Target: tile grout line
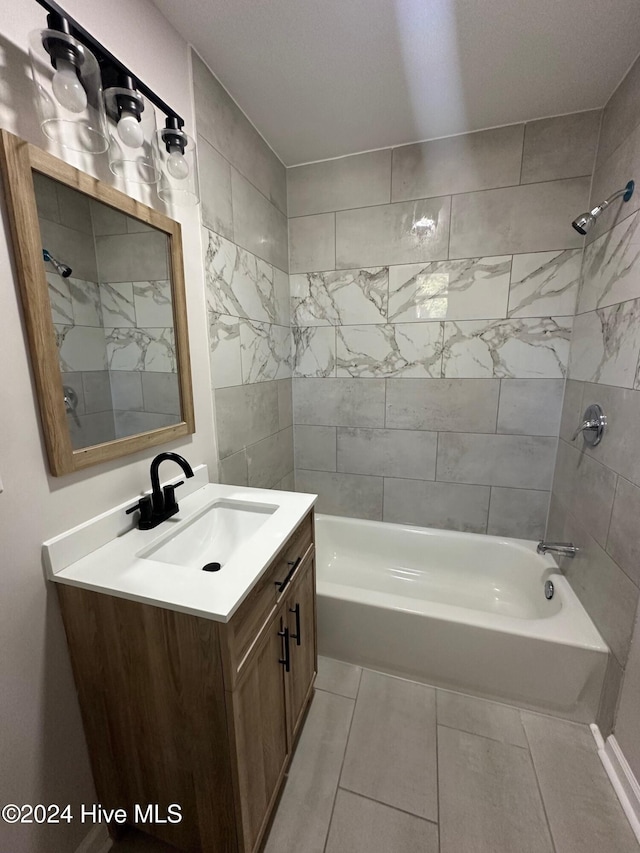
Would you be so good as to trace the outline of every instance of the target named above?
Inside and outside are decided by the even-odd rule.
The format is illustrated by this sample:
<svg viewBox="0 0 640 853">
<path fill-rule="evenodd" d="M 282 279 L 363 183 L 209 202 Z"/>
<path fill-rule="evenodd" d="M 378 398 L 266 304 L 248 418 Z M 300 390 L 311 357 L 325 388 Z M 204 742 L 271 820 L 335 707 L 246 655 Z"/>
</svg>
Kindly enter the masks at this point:
<svg viewBox="0 0 640 853">
<path fill-rule="evenodd" d="M 557 850 L 553 833 L 546 806 L 545 800 L 543 795 L 542 788 L 531 749 L 529 738 L 524 721 L 522 718 L 522 713 L 520 710 L 519 714 L 525 737 L 527 744 L 529 757 L 536 781 L 538 791 L 549 834 L 549 836 L 554 853 L 557 853 Z"/>
<path fill-rule="evenodd" d="M 338 793 L 340 789 L 340 782 L 342 774 L 352 728 L 355 716 L 357 700 L 359 693 L 361 679 L 363 670 L 361 668 L 360 679 L 356 693 L 356 697 L 353 701 L 353 709 L 346 740 L 340 770 L 337 778 L 337 782 L 333 800 L 330 818 L 328 823 L 326 836 L 322 851 L 322 853 L 326 853 L 328 841 L 330 836 L 335 809 Z"/>
<path fill-rule="evenodd" d="M 346 787 L 339 785 L 338 789 L 376 804 L 381 805 L 389 809 L 425 822 L 433 826 L 438 827 L 439 825 L 437 821 L 431 820 L 423 816 L 399 807 L 377 799 Z"/>
<path fill-rule="evenodd" d="M 495 743 L 520 749 L 528 750 L 528 746 L 523 746 L 508 741 L 500 740 L 494 737 L 464 728 L 459 727 L 438 722 L 438 727 L 440 727 L 481 738 Z M 511 707 L 519 713 L 520 709 L 513 706 L 501 706 L 504 707 Z M 473 696 L 470 694 L 459 694 L 457 695 L 469 696 L 472 698 L 478 698 Z M 491 702 L 491 700 L 481 700 L 483 701 L 487 701 Z M 498 705 L 501 703 L 492 703 Z"/>
</svg>

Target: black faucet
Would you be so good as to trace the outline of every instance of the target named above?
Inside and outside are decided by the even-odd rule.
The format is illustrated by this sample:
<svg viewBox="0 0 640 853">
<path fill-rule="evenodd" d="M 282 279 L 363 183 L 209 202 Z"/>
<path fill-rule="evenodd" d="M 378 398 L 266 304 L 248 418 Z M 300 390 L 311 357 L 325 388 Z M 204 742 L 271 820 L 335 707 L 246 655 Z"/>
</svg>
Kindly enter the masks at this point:
<svg viewBox="0 0 640 853">
<path fill-rule="evenodd" d="M 179 507 L 175 497 L 175 489 L 184 483 L 184 481 L 168 485 L 161 489 L 159 479 L 159 466 L 163 461 L 168 460 L 176 462 L 183 470 L 187 478 L 192 478 L 194 474 L 190 464 L 179 454 L 172 452 L 163 452 L 155 457 L 151 464 L 150 472 L 152 488 L 152 494 L 143 496 L 135 506 L 127 510 L 127 515 L 139 509 L 140 515 L 138 522 L 138 528 L 144 530 L 152 529 L 179 511 Z"/>
</svg>

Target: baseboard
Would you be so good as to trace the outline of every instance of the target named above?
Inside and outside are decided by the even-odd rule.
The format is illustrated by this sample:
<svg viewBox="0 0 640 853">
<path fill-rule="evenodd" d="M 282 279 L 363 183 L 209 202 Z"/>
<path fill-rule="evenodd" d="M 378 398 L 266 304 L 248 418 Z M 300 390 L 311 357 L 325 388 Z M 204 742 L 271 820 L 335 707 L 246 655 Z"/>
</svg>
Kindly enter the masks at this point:
<svg viewBox="0 0 640 853">
<path fill-rule="evenodd" d="M 614 736 L 610 734 L 605 743 L 597 725 L 592 724 L 591 729 L 598 748 L 598 753 L 636 838 L 640 841 L 640 786 Z"/>
<path fill-rule="evenodd" d="M 106 826 L 102 824 L 95 824 L 76 850 L 75 853 L 107 853 L 111 850 L 113 842 L 108 833 Z"/>
</svg>

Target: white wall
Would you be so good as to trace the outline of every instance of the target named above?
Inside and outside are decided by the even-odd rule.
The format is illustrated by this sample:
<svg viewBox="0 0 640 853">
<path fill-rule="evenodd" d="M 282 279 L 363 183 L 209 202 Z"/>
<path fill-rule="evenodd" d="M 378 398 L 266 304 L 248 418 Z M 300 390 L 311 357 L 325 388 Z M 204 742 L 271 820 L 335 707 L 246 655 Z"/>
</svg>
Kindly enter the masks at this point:
<svg viewBox="0 0 640 853">
<path fill-rule="evenodd" d="M 0 499 L 1 592 L 0 597 L 0 801 L 4 803 L 93 803 L 95 798 L 62 626 L 54 591 L 44 580 L 39 551 L 42 541 L 134 495 L 147 485 L 152 451 L 66 477 L 54 478 L 48 474 L 19 301 L 6 212 L 3 206 L 0 251 L 0 360 L 3 367 L 1 402 L 0 476 L 5 487 Z M 65 0 L 64 8 L 185 118 L 188 133 L 194 126 L 187 45 L 148 0 L 110 0 L 109 4 L 90 0 Z M 169 213 L 182 222 L 197 433 L 189 439 L 169 445 L 194 463 L 207 462 L 215 477 L 217 460 L 211 399 L 202 256 L 198 209 Z M 42 147 L 48 146 L 36 123 L 28 66 L 28 31 L 46 25 L 45 11 L 34 1 L 17 4 L 0 0 L 0 126 Z M 20 853 L 70 853 L 89 829 L 77 820 L 70 825 L 44 827 L 0 825 L 0 849 Z M 95 164 L 89 157 L 64 155 L 65 160 L 111 181 L 104 154 Z M 153 195 L 140 197 L 154 205 Z"/>
</svg>

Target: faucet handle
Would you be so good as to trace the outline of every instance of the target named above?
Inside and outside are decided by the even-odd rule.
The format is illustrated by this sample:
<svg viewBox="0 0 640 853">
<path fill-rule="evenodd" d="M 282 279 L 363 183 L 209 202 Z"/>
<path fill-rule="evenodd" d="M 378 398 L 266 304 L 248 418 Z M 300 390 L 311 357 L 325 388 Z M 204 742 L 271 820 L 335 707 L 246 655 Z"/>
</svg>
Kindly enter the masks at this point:
<svg viewBox="0 0 640 853">
<path fill-rule="evenodd" d="M 173 514 L 177 513 L 179 508 L 175 498 L 175 489 L 184 484 L 184 480 L 177 483 L 166 485 L 163 490 L 164 498 L 164 512 L 168 514 Z"/>
<path fill-rule="evenodd" d="M 140 516 L 138 520 L 138 526 L 143 530 L 142 524 L 146 523 L 151 521 L 153 510 L 151 496 L 145 495 L 139 499 L 139 502 L 135 505 L 126 510 L 126 514 L 131 514 L 137 510 L 140 510 Z"/>
</svg>

